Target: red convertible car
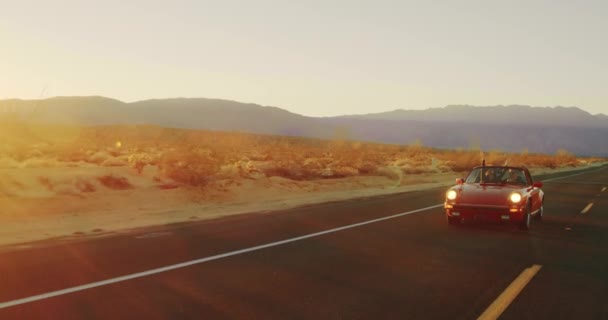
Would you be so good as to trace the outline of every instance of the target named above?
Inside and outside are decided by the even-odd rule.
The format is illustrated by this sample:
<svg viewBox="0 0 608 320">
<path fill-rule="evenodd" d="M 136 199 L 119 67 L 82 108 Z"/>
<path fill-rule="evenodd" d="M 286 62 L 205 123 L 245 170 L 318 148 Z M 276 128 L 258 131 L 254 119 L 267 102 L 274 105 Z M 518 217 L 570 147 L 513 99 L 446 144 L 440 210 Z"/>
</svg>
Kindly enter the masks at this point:
<svg viewBox="0 0 608 320">
<path fill-rule="evenodd" d="M 448 224 L 455 225 L 465 221 L 474 220 L 508 222 L 516 223 L 522 230 L 528 230 L 530 226 L 531 216 L 540 221 L 543 216 L 543 208 L 544 194 L 542 190 L 543 182 L 534 182 L 530 173 L 526 168 L 520 167 L 498 166 L 481 166 L 473 169 L 465 179 L 456 179 L 456 186 L 451 187 L 446 193 L 446 198 L 444 206 Z"/>
</svg>

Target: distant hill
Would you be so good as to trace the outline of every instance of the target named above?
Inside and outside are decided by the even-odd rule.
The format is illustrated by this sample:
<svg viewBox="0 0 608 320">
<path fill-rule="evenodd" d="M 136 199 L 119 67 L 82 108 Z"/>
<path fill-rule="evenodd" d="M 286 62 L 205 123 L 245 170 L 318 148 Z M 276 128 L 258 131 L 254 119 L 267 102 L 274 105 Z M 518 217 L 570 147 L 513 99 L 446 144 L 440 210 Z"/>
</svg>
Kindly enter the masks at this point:
<svg viewBox="0 0 608 320">
<path fill-rule="evenodd" d="M 535 125 L 533 124 L 579 127 L 603 127 L 608 126 L 608 117 L 602 114 L 594 116 L 587 112 L 575 107 L 535 107 L 519 105 L 499 106 L 487 106 L 483 107 L 464 105 L 450 105 L 443 108 L 434 108 L 423 110 L 407 110 L 399 109 L 393 111 L 360 115 L 342 116 L 346 118 L 365 119 L 392 120 L 398 121 L 402 120 L 442 122 L 475 123 L 515 125 Z"/>
<path fill-rule="evenodd" d="M 300 115 L 275 107 L 266 107 L 254 104 L 248 104 L 225 100 L 198 98 L 182 98 L 140 101 L 132 103 L 126 103 L 116 100 L 103 97 L 57 97 L 43 100 L 0 100 L 0 111 L 16 113 L 20 116 L 32 121 L 53 123 L 93 125 L 128 124 L 154 124 L 168 127 L 236 131 L 283 135 L 324 137 L 331 133 L 331 129 L 311 118 Z"/>
<path fill-rule="evenodd" d="M 578 108 L 568 107 L 493 106 L 489 107 L 453 106 L 423 110 L 399 110 L 372 114 L 319 118 L 302 116 L 282 109 L 219 99 L 185 98 L 150 100 L 128 103 L 103 97 L 56 97 L 43 100 L 0 100 L 0 113 L 12 114 L 32 121 L 50 123 L 94 125 L 125 124 L 151 124 L 169 127 L 231 131 L 324 138 L 340 137 L 367 141 L 406 144 L 419 140 L 425 145 L 442 148 L 461 148 L 480 147 L 485 150 L 496 149 L 518 152 L 526 148 L 531 152 L 553 153 L 562 148 L 580 155 L 593 155 L 608 156 L 608 117 L 604 115 L 592 115 Z"/>
</svg>

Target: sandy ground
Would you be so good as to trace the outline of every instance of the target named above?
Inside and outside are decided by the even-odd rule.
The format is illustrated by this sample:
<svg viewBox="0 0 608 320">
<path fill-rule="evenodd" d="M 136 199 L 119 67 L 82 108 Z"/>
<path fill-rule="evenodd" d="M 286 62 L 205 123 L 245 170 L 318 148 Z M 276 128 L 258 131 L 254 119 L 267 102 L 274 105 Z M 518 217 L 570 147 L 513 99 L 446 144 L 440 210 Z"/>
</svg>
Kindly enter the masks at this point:
<svg viewBox="0 0 608 320">
<path fill-rule="evenodd" d="M 142 227 L 213 218 L 236 214 L 284 209 L 310 204 L 449 186 L 461 175 L 454 173 L 404 175 L 396 180 L 379 176 L 369 176 L 309 181 L 295 181 L 278 177 L 221 181 L 207 190 L 185 187 L 158 180 L 155 167 L 146 167 L 142 174 L 138 174 L 132 169 L 124 167 L 90 167 L 0 169 L 0 246 L 23 243 L 52 238 L 64 238 L 68 239 L 107 234 Z M 572 170 L 573 168 L 555 169 L 534 169 L 534 174 L 539 174 Z"/>
</svg>

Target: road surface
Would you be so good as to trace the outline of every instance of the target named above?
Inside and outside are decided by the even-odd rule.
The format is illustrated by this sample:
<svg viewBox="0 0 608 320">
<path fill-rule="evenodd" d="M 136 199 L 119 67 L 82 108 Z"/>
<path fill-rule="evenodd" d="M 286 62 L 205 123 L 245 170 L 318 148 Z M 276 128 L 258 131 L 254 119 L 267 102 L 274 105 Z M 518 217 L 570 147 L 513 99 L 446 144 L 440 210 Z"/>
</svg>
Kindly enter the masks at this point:
<svg viewBox="0 0 608 320">
<path fill-rule="evenodd" d="M 530 232 L 519 231 L 516 227 L 484 224 L 448 227 L 441 206 L 445 189 L 438 189 L 316 205 L 278 212 L 243 215 L 216 220 L 138 230 L 129 233 L 77 241 L 55 241 L 39 243 L 31 247 L 0 251 L 0 319 L 375 319 L 473 319 L 493 312 L 503 319 L 608 319 L 608 167 L 575 175 L 571 173 L 544 177 L 546 198 L 544 222 L 533 222 Z"/>
</svg>

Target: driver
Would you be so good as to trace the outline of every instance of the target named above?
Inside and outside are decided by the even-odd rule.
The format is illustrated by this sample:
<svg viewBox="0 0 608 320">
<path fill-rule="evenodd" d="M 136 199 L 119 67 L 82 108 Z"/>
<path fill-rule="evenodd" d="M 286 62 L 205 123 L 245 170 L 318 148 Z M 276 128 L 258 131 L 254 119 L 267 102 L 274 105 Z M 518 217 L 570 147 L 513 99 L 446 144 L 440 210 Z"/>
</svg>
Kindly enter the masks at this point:
<svg viewBox="0 0 608 320">
<path fill-rule="evenodd" d="M 495 173 L 493 169 L 486 169 L 485 173 L 484 174 L 484 182 L 489 183 L 494 183 L 496 178 L 496 177 Z"/>
</svg>

